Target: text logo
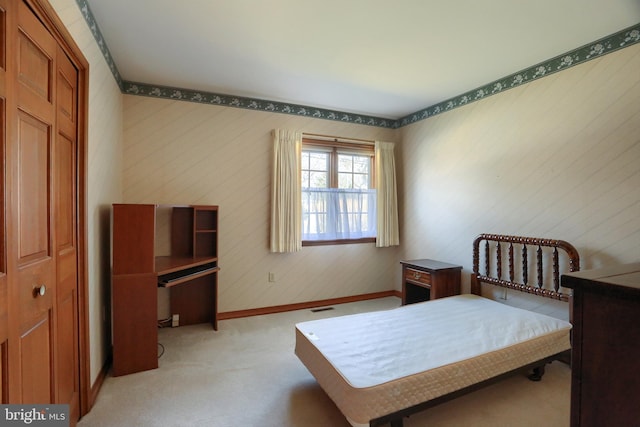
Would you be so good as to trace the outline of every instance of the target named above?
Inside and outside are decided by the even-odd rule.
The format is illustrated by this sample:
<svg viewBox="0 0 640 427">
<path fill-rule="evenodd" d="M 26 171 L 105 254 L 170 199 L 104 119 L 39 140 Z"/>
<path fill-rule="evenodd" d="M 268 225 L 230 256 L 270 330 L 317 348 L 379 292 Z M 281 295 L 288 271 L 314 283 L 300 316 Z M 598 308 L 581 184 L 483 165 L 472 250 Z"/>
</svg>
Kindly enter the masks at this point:
<svg viewBox="0 0 640 427">
<path fill-rule="evenodd" d="M 11 426 L 63 427 L 67 427 L 70 425 L 69 420 L 69 404 L 63 404 L 31 405 L 25 404 L 10 404 L 6 405 L 0 405 L 0 427 Z"/>
</svg>

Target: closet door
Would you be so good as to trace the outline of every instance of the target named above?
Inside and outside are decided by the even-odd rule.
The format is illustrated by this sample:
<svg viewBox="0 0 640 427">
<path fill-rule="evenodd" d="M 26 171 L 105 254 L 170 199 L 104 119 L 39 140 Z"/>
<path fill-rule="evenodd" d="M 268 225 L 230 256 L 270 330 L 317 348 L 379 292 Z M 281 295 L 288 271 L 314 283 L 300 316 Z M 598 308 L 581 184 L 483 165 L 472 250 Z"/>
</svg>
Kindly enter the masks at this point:
<svg viewBox="0 0 640 427">
<path fill-rule="evenodd" d="M 55 363 L 56 323 L 55 310 L 57 286 L 55 243 L 55 220 L 53 216 L 55 172 L 54 162 L 55 112 L 55 59 L 57 52 L 57 43 L 47 30 L 26 5 L 20 2 L 18 6 L 18 25 L 16 51 L 17 81 L 17 101 L 15 121 L 15 135 L 6 147 L 11 179 L 9 186 L 11 196 L 9 229 L 12 245 L 9 256 L 11 286 L 16 289 L 18 306 L 17 347 L 9 349 L 9 368 L 14 377 L 10 378 L 10 400 L 14 402 L 35 403 L 56 403 Z"/>
<path fill-rule="evenodd" d="M 62 49 L 58 47 L 56 62 L 56 130 L 54 156 L 55 183 L 54 187 L 55 213 L 55 248 L 57 279 L 56 308 L 57 392 L 57 402 L 70 404 L 70 418 L 75 421 L 79 416 L 79 402 L 78 303 L 77 232 L 76 192 L 77 184 L 76 164 L 77 142 L 77 87 L 78 75 L 77 71 Z"/>
<path fill-rule="evenodd" d="M 86 301 L 85 268 L 86 236 L 82 231 L 86 222 L 80 199 L 84 200 L 86 110 L 78 105 L 85 107 L 87 64 L 82 57 L 46 0 L 0 0 L 0 176 L 0 403 L 46 404 L 51 403 L 69 404 L 71 425 L 89 409 L 88 341 L 86 312 L 83 308 Z"/>
<path fill-rule="evenodd" d="M 5 175 L 4 162 L 0 162 L 0 403 L 6 403 L 8 398 L 7 387 L 8 387 L 7 370 L 7 358 L 8 322 L 7 306 L 8 302 L 8 293 L 6 269 L 6 244 L 4 224 L 5 224 Z M 7 133 L 7 114 L 6 110 L 7 106 L 7 29 L 8 9 L 7 0 L 0 0 L 0 158 L 4 159 L 6 137 Z"/>
</svg>

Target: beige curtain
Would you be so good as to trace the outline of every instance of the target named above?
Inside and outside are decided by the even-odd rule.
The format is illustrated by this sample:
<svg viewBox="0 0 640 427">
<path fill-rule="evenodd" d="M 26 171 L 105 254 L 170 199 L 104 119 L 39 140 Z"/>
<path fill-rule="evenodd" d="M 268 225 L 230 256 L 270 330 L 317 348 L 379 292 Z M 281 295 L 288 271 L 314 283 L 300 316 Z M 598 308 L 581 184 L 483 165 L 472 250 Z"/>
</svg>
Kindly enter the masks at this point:
<svg viewBox="0 0 640 427">
<path fill-rule="evenodd" d="M 302 140 L 302 133 L 297 131 L 277 129 L 273 131 L 273 164 L 271 190 L 272 194 L 271 201 L 271 221 L 270 248 L 271 252 L 295 252 L 302 248 L 301 238 L 301 167 L 300 163 Z"/>
<path fill-rule="evenodd" d="M 396 178 L 394 154 L 394 143 L 375 141 L 376 180 L 377 202 L 377 230 L 376 247 L 386 247 L 399 245 L 399 237 Z"/>
</svg>

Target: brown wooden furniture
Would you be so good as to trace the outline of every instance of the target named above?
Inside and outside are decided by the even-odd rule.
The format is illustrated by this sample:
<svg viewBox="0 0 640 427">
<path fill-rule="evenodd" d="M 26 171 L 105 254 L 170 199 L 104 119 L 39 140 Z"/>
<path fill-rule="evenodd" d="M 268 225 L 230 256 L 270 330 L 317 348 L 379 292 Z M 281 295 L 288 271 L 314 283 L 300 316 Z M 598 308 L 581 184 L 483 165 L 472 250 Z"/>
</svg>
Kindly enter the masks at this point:
<svg viewBox="0 0 640 427">
<path fill-rule="evenodd" d="M 218 213 L 218 206 L 175 206 L 171 208 L 170 235 L 170 256 L 156 256 L 157 237 L 156 222 L 156 205 L 146 204 L 113 204 L 112 247 L 113 351 L 113 375 L 122 375 L 158 367 L 158 349 L 157 332 L 158 324 L 157 301 L 157 286 L 170 287 L 170 314 L 178 314 L 180 326 L 210 321 L 217 331 Z"/>
<path fill-rule="evenodd" d="M 402 269 L 402 303 L 403 305 L 435 299 L 460 294 L 461 273 L 462 267 L 455 265 L 429 259 L 401 261 Z"/>
<path fill-rule="evenodd" d="M 87 413 L 90 404 L 89 393 L 91 387 L 87 306 L 86 219 L 86 142 L 88 78 L 88 63 L 52 8 L 46 0 L 0 0 L 0 200 L 0 399 L 1 403 L 69 404 L 69 420 L 73 426 L 82 413 Z"/>
<path fill-rule="evenodd" d="M 577 250 L 568 242 L 561 240 L 490 234 L 481 234 L 473 242 L 473 273 L 471 277 L 471 293 L 481 295 L 481 284 L 485 283 L 559 300 L 568 301 L 569 295 L 560 289 L 560 275 L 562 271 L 574 272 L 579 270 L 580 259 Z M 484 259 L 484 275 L 480 269 L 480 257 Z M 545 258 L 551 263 L 551 269 L 543 267 Z M 503 269 L 503 259 L 506 255 L 508 266 L 508 270 Z M 564 264 L 560 263 L 560 253 L 563 255 Z M 565 265 L 565 270 L 560 269 Z"/>
<path fill-rule="evenodd" d="M 560 274 L 579 270 L 579 256 L 577 250 L 567 242 L 560 240 L 488 234 L 482 234 L 477 237 L 473 244 L 474 269 L 471 278 L 472 293 L 480 295 L 483 284 L 501 286 L 554 299 L 568 299 L 568 295 L 562 292 L 559 282 Z M 432 399 L 392 412 L 369 421 L 370 427 L 390 424 L 394 427 L 403 426 L 403 418 L 410 415 L 479 389 L 516 373 L 533 370 L 529 378 L 536 381 L 541 379 L 546 364 L 559 359 L 565 359 L 567 351 L 549 355 L 531 363 L 522 362 L 520 357 L 509 358 L 509 360 L 518 360 L 522 365 L 489 378 Z M 503 257 L 507 260 L 510 268 L 502 270 Z M 480 273 L 480 259 L 484 261 L 485 271 Z M 327 359 L 320 359 L 324 362 L 331 364 Z M 425 284 L 417 278 L 412 280 Z M 533 270 L 528 267 L 535 264 Z M 537 276 L 533 280 L 528 276 Z M 570 347 L 567 341 L 565 349 Z M 475 372 L 468 372 L 469 377 Z M 394 363 L 390 359 L 387 363 Z M 466 375 L 463 371 L 459 375 Z M 432 304 L 428 302 L 424 305 Z"/>
<path fill-rule="evenodd" d="M 562 285 L 573 289 L 573 309 L 574 319 L 572 357 L 571 418 L 571 427 L 605 426 L 624 426 L 637 425 L 640 401 L 637 392 L 640 387 L 640 377 L 637 366 L 640 355 L 640 262 L 612 267 L 579 272 L 562 276 Z"/>
</svg>

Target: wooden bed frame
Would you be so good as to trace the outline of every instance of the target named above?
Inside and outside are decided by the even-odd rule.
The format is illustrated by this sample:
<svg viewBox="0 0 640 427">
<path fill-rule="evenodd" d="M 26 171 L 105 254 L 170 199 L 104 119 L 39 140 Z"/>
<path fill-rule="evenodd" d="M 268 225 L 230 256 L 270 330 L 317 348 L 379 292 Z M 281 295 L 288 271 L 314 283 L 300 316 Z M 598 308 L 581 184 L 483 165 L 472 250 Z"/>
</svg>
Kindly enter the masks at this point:
<svg viewBox="0 0 640 427">
<path fill-rule="evenodd" d="M 487 283 L 532 294 L 564 301 L 569 301 L 569 294 L 563 292 L 560 288 L 560 274 L 578 271 L 580 261 L 578 252 L 570 243 L 560 240 L 489 234 L 481 234 L 473 242 L 473 272 L 471 276 L 471 293 L 480 295 L 481 289 L 481 283 Z M 552 286 L 546 286 L 544 281 L 546 277 L 543 262 L 545 255 L 544 249 L 550 249 L 552 258 Z M 529 247 L 534 247 L 535 251 L 536 271 L 536 285 L 529 285 Z M 485 274 L 481 276 L 479 267 L 480 255 L 480 245 L 484 241 Z M 504 279 L 502 269 L 503 249 L 506 245 L 508 264 L 508 277 Z M 568 271 L 560 271 L 560 258 L 558 249 L 563 250 L 567 257 Z M 515 259 L 518 252 L 520 254 L 521 268 L 517 269 Z M 495 256 L 495 275 L 492 274 L 492 251 Z M 516 276 L 520 276 L 521 282 L 517 282 Z M 516 251 L 514 245 L 521 250 Z M 494 244 L 493 249 L 490 243 Z"/>
<path fill-rule="evenodd" d="M 550 239 L 492 234 L 481 234 L 473 241 L 473 271 L 471 275 L 471 293 L 480 295 L 482 282 L 506 288 L 567 302 L 571 296 L 560 289 L 560 275 L 569 272 L 578 271 L 580 262 L 579 255 L 576 249 L 566 241 Z M 555 360 L 570 361 L 570 354 L 564 352 L 557 354 L 445 395 L 369 421 L 370 427 L 381 426 L 388 424 L 392 427 L 403 427 L 403 418 L 490 385 L 516 373 L 534 370 L 528 377 L 533 381 L 539 381 L 543 377 L 545 365 Z M 532 286 L 530 276 L 534 275 L 530 268 L 532 258 L 535 266 L 535 282 Z M 480 258 L 484 259 L 484 274 L 480 273 Z M 506 259 L 508 270 L 503 273 L 503 263 Z"/>
</svg>

